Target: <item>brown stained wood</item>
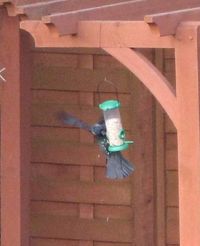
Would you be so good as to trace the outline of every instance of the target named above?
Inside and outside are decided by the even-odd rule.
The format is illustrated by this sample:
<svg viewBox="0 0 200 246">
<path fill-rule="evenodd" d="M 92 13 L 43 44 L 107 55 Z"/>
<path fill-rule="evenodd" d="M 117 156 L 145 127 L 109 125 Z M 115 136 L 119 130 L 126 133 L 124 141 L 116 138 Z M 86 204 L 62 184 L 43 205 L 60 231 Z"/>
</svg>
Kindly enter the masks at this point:
<svg viewBox="0 0 200 246">
<path fill-rule="evenodd" d="M 181 21 L 199 21 L 200 19 L 200 8 L 198 7 L 194 8 L 187 8 L 169 12 L 160 13 L 153 15 L 148 15 L 144 17 L 144 20 L 149 24 L 155 24 L 159 27 L 161 36 L 170 35 L 174 35 L 176 32 L 178 26 Z"/>
<path fill-rule="evenodd" d="M 61 122 L 57 116 L 58 112 L 63 111 L 67 112 L 77 117 L 90 124 L 93 124 L 98 121 L 101 113 L 99 109 L 100 108 L 94 107 L 96 108 L 89 106 L 82 106 L 81 108 L 76 105 L 56 104 L 43 103 L 39 103 L 37 104 L 33 104 L 32 107 L 32 125 L 35 126 L 54 126 L 54 127 L 58 126 L 62 127 L 66 126 L 65 124 Z M 122 118 L 123 120 L 123 124 L 124 128 L 130 130 L 131 126 L 129 119 L 129 112 L 128 108 L 122 108 L 121 111 Z"/>
<path fill-rule="evenodd" d="M 173 59 L 165 59 L 164 62 L 164 73 L 171 73 L 175 75 L 175 60 Z"/>
<path fill-rule="evenodd" d="M 100 23 L 96 22 L 91 26 L 90 23 L 80 23 L 79 26 L 79 35 L 64 36 L 60 36 L 56 29 L 51 27 L 51 28 L 44 24 L 40 21 L 21 21 L 20 24 L 20 28 L 25 30 L 31 33 L 35 41 L 35 46 L 38 47 L 53 47 L 64 48 L 69 47 L 73 48 L 78 47 L 78 48 L 83 47 L 98 48 L 101 46 L 99 45 L 100 39 Z M 85 32 L 85 28 L 87 29 L 87 32 Z"/>
<path fill-rule="evenodd" d="M 165 59 L 175 59 L 175 56 L 174 49 L 165 49 L 164 51 L 164 55 Z"/>
<path fill-rule="evenodd" d="M 100 70 L 109 69 L 107 68 L 112 69 L 122 69 L 124 68 L 123 64 L 122 64 L 117 61 L 111 56 L 105 55 L 100 55 L 96 54 L 93 56 L 94 64 L 94 69 L 102 69 Z"/>
<path fill-rule="evenodd" d="M 94 242 L 94 246 L 132 246 L 132 244 L 130 243 L 114 243 L 110 242 L 112 243 L 106 242 Z"/>
<path fill-rule="evenodd" d="M 132 238 L 133 236 L 131 228 L 132 223 L 127 221 L 119 220 L 112 220 L 108 221 L 104 219 L 97 219 L 93 220 L 85 219 L 75 219 L 65 216 L 55 216 L 39 214 L 32 214 L 31 225 L 31 235 L 35 237 L 46 238 L 65 239 L 69 239 L 67 238 L 78 240 L 76 239 L 87 240 L 103 241 L 122 242 L 132 242 Z"/>
<path fill-rule="evenodd" d="M 165 161 L 166 169 L 169 170 L 177 170 L 178 168 L 178 158 L 177 141 L 177 135 L 175 134 L 166 134 L 166 140 L 165 147 L 166 145 Z"/>
<path fill-rule="evenodd" d="M 128 82 L 129 76 L 129 72 L 125 69 L 120 70 L 114 69 L 95 70 L 93 71 L 89 69 L 74 69 L 66 68 L 63 66 L 59 67 L 55 66 L 39 66 L 35 67 L 36 71 L 33 76 L 32 87 L 34 89 L 42 89 L 62 91 L 66 91 L 70 92 L 73 91 L 73 93 L 77 91 L 86 92 L 90 92 L 97 91 L 97 86 L 100 82 L 104 81 L 105 77 L 110 80 L 114 82 L 118 89 L 121 93 L 125 92 L 129 92 L 129 86 Z M 103 86 L 103 92 L 115 92 L 114 86 Z M 120 82 L 123 81 L 123 83 Z"/>
<path fill-rule="evenodd" d="M 46 23 L 53 23 L 61 34 L 70 34 L 77 33 L 78 29 L 78 21 L 89 20 L 142 20 L 144 17 L 148 24 L 156 23 L 159 27 L 161 31 L 161 35 L 174 34 L 177 26 L 181 21 L 188 20 L 198 20 L 198 8 L 196 8 L 185 10 L 177 10 L 178 6 L 169 5 L 169 4 L 165 2 L 161 3 L 156 3 L 152 0 L 150 4 L 149 1 L 122 1 L 118 3 L 104 5 L 94 8 L 85 8 L 75 11 L 53 14 L 43 17 L 43 21 Z M 163 11 L 172 11 L 162 14 Z M 165 25 L 167 19 L 169 25 Z M 160 13 L 152 16 L 152 14 L 156 13 Z M 148 8 L 147 6 L 148 2 L 149 4 Z M 174 11 L 171 10 L 177 9 Z"/>
<path fill-rule="evenodd" d="M 42 127 L 32 127 L 31 130 L 32 139 L 34 142 L 45 141 L 51 141 L 49 142 L 56 141 L 66 141 L 76 143 L 80 142 L 79 141 L 79 129 L 67 127 L 63 128 L 59 127 L 44 127 L 40 126 Z M 87 136 L 88 136 L 92 135 L 88 133 Z"/>
<path fill-rule="evenodd" d="M 142 21 L 125 21 L 121 22 L 117 21 L 80 21 L 78 27 L 78 35 L 70 35 L 72 36 L 64 35 L 60 36 L 53 27 L 49 29 L 45 24 L 43 24 L 39 21 L 20 21 L 20 27 L 28 32 L 30 32 L 34 39 L 36 47 L 49 47 L 53 48 L 57 47 L 64 48 L 87 47 L 91 48 L 118 47 L 124 47 L 149 48 L 174 48 L 174 39 L 172 36 L 166 37 L 160 37 L 159 30 L 158 28 L 154 27 L 149 28 L 148 24 Z M 129 35 L 125 35 L 128 31 Z"/>
<path fill-rule="evenodd" d="M 41 0 L 1 0 L 1 3 L 8 3 L 6 2 L 12 3 L 16 5 L 25 4 L 30 4 L 40 2 Z M 50 1 L 48 0 L 42 0 L 44 2 Z"/>
<path fill-rule="evenodd" d="M 79 246 L 79 241 L 77 240 L 67 240 L 47 239 L 31 238 L 30 239 L 30 246 Z"/>
<path fill-rule="evenodd" d="M 42 19 L 43 22 L 47 24 L 51 24 L 55 25 L 57 30 L 58 30 L 61 35 L 71 34 L 75 34 L 78 33 L 78 21 L 99 20 L 130 20 L 134 15 L 134 19 L 141 19 L 141 15 L 137 15 L 138 8 L 142 8 L 144 5 L 145 1 L 140 0 L 136 0 L 130 1 L 131 0 L 127 1 L 122 1 L 118 3 L 109 4 L 101 6 L 94 8 L 81 9 L 76 11 L 68 12 L 64 13 L 52 14 L 48 16 L 44 16 Z"/>
<path fill-rule="evenodd" d="M 164 72 L 165 76 L 169 81 L 171 85 L 175 88 L 176 82 L 175 77 L 175 73 L 173 72 L 165 72 L 165 74 Z"/>
<path fill-rule="evenodd" d="M 30 80 L 31 68 L 30 70 L 31 57 L 29 52 L 32 44 L 31 44 L 28 34 L 23 32 L 20 37 L 18 18 L 8 18 L 5 9 L 0 9 L 1 21 L 1 28 L 0 32 L 1 40 L 0 47 L 1 51 L 0 53 L 1 67 L 5 67 L 6 71 L 5 75 L 6 81 L 3 86 L 3 98 L 1 108 L 1 112 L 2 116 L 1 121 L 1 245 L 27 246 L 29 242 L 29 175 L 30 153 L 30 137 L 29 133 L 30 121 L 29 109 L 30 101 Z"/>
<path fill-rule="evenodd" d="M 72 165 L 74 166 L 66 165 L 58 165 L 50 164 L 38 163 L 36 164 L 32 164 L 31 169 L 31 177 L 35 178 L 39 177 L 44 178 L 54 179 L 56 177 L 61 181 L 79 181 L 79 175 L 80 171 L 78 166 Z"/>
<path fill-rule="evenodd" d="M 79 144 L 75 143 L 59 142 L 39 141 L 41 142 L 33 142 L 32 145 L 32 159 L 31 157 L 32 162 L 39 163 L 43 162 L 46 163 L 68 164 L 71 165 L 80 165 L 93 166 L 91 165 L 98 166 L 105 166 L 105 158 L 101 152 L 100 153 L 99 148 L 97 145 L 89 144 Z"/>
<path fill-rule="evenodd" d="M 177 133 L 177 130 L 174 125 L 171 121 L 167 115 L 165 117 L 165 132 L 170 134 L 175 133 Z"/>
<path fill-rule="evenodd" d="M 111 4 L 115 3 L 122 2 L 122 0 L 84 0 L 85 1 L 79 0 L 67 0 L 69 1 L 63 0 L 58 0 L 56 1 L 48 2 L 43 2 L 35 4 L 28 4 L 23 6 L 23 5 L 19 7 L 23 12 L 23 14 L 27 15 L 29 19 L 39 19 L 43 16 L 48 15 L 51 13 L 57 13 L 65 11 L 65 12 L 76 11 L 82 9 L 92 8 L 100 6 L 106 4 Z"/>
<path fill-rule="evenodd" d="M 67 47 L 60 49 L 62 48 L 57 47 L 53 48 L 43 47 L 45 48 L 37 48 L 36 46 L 35 51 L 35 52 L 48 53 L 55 53 L 62 54 L 64 53 L 74 55 L 105 55 L 105 52 L 103 50 L 96 48 L 90 48 L 84 49 L 80 47 L 74 48 L 65 48 Z"/>
<path fill-rule="evenodd" d="M 180 246 L 198 245 L 200 241 L 200 216 L 199 212 L 200 202 L 200 174 L 199 176 L 200 168 L 200 134 L 199 123 L 200 119 L 199 110 L 200 101 L 199 88 L 199 29 L 200 22 L 185 22 L 180 25 L 177 32 L 177 41 L 175 50 L 176 66 L 177 97 L 179 117 L 178 130 L 178 153 L 179 187 L 179 205 L 180 227 Z M 190 81 L 188 84 L 188 77 Z"/>
<path fill-rule="evenodd" d="M 90 69 L 93 70 L 93 55 L 79 55 L 78 58 L 78 68 L 86 69 Z"/>
<path fill-rule="evenodd" d="M 104 21 L 101 25 L 101 42 L 100 47 L 104 48 L 115 47 L 123 47 L 146 48 L 174 48 L 174 39 L 172 36 L 166 37 L 160 37 L 159 30 L 156 26 L 151 27 L 143 21 L 126 21 L 120 22 L 108 21 Z M 129 33 L 129 35 L 126 34 Z M 137 35 L 134 34 L 137 33 Z"/>
<path fill-rule="evenodd" d="M 132 133 L 134 137 L 134 143 L 132 156 L 135 167 L 135 171 L 132 178 L 132 193 L 133 201 L 134 225 L 133 229 L 134 241 L 135 245 L 145 246 L 148 245 L 155 245 L 155 230 L 156 230 L 155 226 L 156 220 L 155 220 L 154 179 L 154 165 L 155 158 L 154 154 L 153 123 L 154 120 L 153 115 L 153 98 L 151 94 L 146 90 L 139 80 L 138 83 L 130 87 L 132 92 L 132 97 L 134 101 L 132 108 L 132 117 L 131 122 L 133 127 L 132 129 Z"/>
<path fill-rule="evenodd" d="M 93 220 L 94 218 L 94 208 L 93 204 L 81 204 L 80 202 L 79 207 L 79 217 L 82 219 L 89 219 Z M 94 167 L 92 166 L 81 166 L 80 169 L 80 181 L 91 182 L 91 184 L 94 180 Z M 81 109 L 82 105 L 87 105 L 94 106 L 94 97 L 93 93 L 84 93 L 80 92 L 79 95 L 79 99 L 80 107 Z M 82 67 L 89 69 L 93 69 L 93 56 L 87 56 L 89 55 L 85 56 L 79 56 L 78 65 L 79 68 Z M 90 143 L 94 141 L 92 136 L 85 137 L 85 131 L 80 131 L 80 143 Z M 80 239 L 79 246 L 93 246 L 93 241 L 91 240 L 87 240 L 85 241 Z"/>
<path fill-rule="evenodd" d="M 94 215 L 95 213 L 95 218 L 99 218 L 110 219 L 118 219 L 129 220 L 133 220 L 134 218 L 133 213 L 134 213 L 132 208 L 130 207 L 132 206 L 122 206 L 108 205 L 110 206 L 104 205 L 95 205 L 94 209 L 95 209 Z"/>
<path fill-rule="evenodd" d="M 104 20 L 122 20 L 120 21 L 129 20 L 143 20 L 144 16 L 169 11 L 176 11 L 180 9 L 189 8 L 199 7 L 199 2 L 196 0 L 190 1 L 189 3 L 184 1 L 176 1 L 173 5 L 166 1 L 158 2 L 153 0 L 149 1 L 141 0 L 130 1 L 110 0 L 98 0 L 94 1 L 86 0 L 84 2 L 79 0 L 61 1 L 63 0 L 53 1 L 41 1 L 43 2 L 35 1 L 7 1 L 1 0 L 1 3 L 6 2 L 10 2 L 14 4 L 6 4 L 8 12 L 11 16 L 16 15 L 27 15 L 20 18 L 23 20 L 27 20 L 27 16 L 31 19 L 38 19 L 42 18 L 45 23 L 50 23 L 56 26 L 57 30 L 62 34 L 73 34 L 78 32 L 78 21 L 83 20 Z M 182 14 L 182 19 L 179 18 L 179 22 L 181 20 L 188 19 L 190 15 L 186 14 Z M 168 29 L 165 24 L 164 29 Z M 23 5 L 25 6 L 18 6 Z"/>
<path fill-rule="evenodd" d="M 43 65 L 47 67 L 52 66 L 60 66 L 70 68 L 75 68 L 77 67 L 78 59 L 78 55 L 74 54 L 68 54 L 62 50 L 60 50 L 60 53 L 52 52 L 41 52 L 34 51 L 34 55 L 33 53 L 34 59 L 34 66 Z"/>
<path fill-rule="evenodd" d="M 168 208 L 167 211 L 167 238 L 166 243 L 169 244 L 178 244 L 180 243 L 179 238 L 179 218 L 178 209 L 176 208 Z"/>
<path fill-rule="evenodd" d="M 156 102 L 155 109 L 155 129 L 156 161 L 156 240 L 157 246 L 165 246 L 165 237 L 166 231 L 165 224 L 166 226 L 165 205 L 165 162 L 164 155 L 165 151 L 164 138 L 164 112 L 160 105 Z M 164 50 L 162 49 L 156 49 L 155 52 L 154 62 L 157 68 L 162 72 L 163 72 L 164 64 L 163 65 Z"/>
<path fill-rule="evenodd" d="M 47 214 L 47 215 L 51 214 L 52 215 L 66 216 L 76 218 L 78 218 L 79 214 L 79 209 L 78 204 L 74 203 L 66 203 L 55 201 L 57 202 L 39 201 L 31 201 L 30 205 L 31 213 Z"/>
<path fill-rule="evenodd" d="M 71 181 L 61 181 L 56 177 L 51 180 L 47 178 L 37 177 L 32 180 L 31 191 L 32 199 L 36 200 L 51 201 L 69 202 L 82 203 L 112 204 L 119 205 L 131 205 L 131 193 L 129 184 L 110 184 L 109 186 L 105 183 L 79 182 Z"/>
<path fill-rule="evenodd" d="M 91 240 L 80 240 L 79 242 L 79 246 L 93 246 L 93 241 Z"/>
<path fill-rule="evenodd" d="M 41 91 L 38 87 L 38 89 L 32 89 L 32 96 L 31 94 L 32 99 L 32 103 L 52 103 L 50 104 L 56 103 L 72 105 L 78 105 L 79 103 L 79 92 L 77 91 L 66 91 L 58 90 L 60 91 L 53 90 L 52 91 L 50 87 L 49 88 L 44 90 L 41 87 Z M 38 69 L 34 70 L 34 74 L 35 73 L 39 72 L 36 70 Z"/>
<path fill-rule="evenodd" d="M 175 93 L 174 89 L 167 80 L 153 64 L 146 58 L 140 53 L 136 51 L 129 48 L 104 48 L 105 52 L 106 51 L 122 63 L 133 73 L 137 76 L 146 87 L 153 95 L 158 101 L 165 110 L 175 125 L 176 125 L 177 121 L 177 105 Z"/>
<path fill-rule="evenodd" d="M 176 171 L 167 171 L 166 178 L 166 205 L 169 206 L 177 207 L 179 206 L 178 201 L 178 172 Z"/>
</svg>

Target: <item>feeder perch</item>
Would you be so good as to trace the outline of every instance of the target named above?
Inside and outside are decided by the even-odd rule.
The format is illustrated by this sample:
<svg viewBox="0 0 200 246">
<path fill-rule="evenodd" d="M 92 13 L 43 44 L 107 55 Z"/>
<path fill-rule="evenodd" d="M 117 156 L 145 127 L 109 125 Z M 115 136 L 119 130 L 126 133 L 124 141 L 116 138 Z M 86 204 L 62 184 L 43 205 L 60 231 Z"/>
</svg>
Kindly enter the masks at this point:
<svg viewBox="0 0 200 246">
<path fill-rule="evenodd" d="M 119 108 L 121 103 L 117 100 L 107 100 L 100 104 L 99 103 L 99 107 L 103 112 L 106 128 L 106 132 L 109 144 L 109 149 L 108 147 L 109 152 L 115 152 L 124 150 L 128 148 L 130 143 L 131 144 L 134 142 L 125 140 L 125 131 L 123 127 L 122 126 L 120 113 Z"/>
</svg>

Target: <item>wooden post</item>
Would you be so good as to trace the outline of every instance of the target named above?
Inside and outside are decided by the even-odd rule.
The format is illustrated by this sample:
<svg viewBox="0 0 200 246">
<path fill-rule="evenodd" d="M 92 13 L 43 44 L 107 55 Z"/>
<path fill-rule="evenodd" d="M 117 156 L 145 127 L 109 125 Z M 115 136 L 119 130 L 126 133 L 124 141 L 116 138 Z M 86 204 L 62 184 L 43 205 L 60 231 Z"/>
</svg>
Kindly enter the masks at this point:
<svg viewBox="0 0 200 246">
<path fill-rule="evenodd" d="M 180 229 L 180 246 L 195 246 L 200 244 L 200 116 L 199 107 L 200 103 L 199 78 L 199 27 L 200 23 L 185 22 L 180 25 L 177 32 L 177 40 L 175 49 L 176 67 L 176 80 L 178 111 L 178 121 L 177 125 L 178 131 L 178 155 L 179 185 L 179 207 Z"/>
<path fill-rule="evenodd" d="M 137 85 L 132 89 L 134 100 L 134 116 L 132 124 L 133 126 L 133 133 L 135 144 L 133 149 L 134 153 L 134 162 L 136 169 L 135 173 L 133 177 L 133 194 L 134 202 L 133 206 L 134 218 L 134 241 L 137 246 L 155 245 L 155 216 L 154 212 L 155 208 L 154 192 L 154 162 L 155 158 L 154 153 L 154 138 L 153 140 L 154 132 L 153 126 L 154 122 L 154 112 L 153 114 L 154 101 L 153 97 L 145 87 L 138 81 Z"/>
<path fill-rule="evenodd" d="M 29 116 L 30 106 L 29 108 L 30 92 L 30 71 L 28 66 L 30 59 L 26 54 L 28 51 L 26 45 L 28 45 L 25 35 L 22 33 L 21 48 L 20 47 L 20 34 L 18 18 L 11 18 L 7 16 L 6 10 L 2 8 L 0 11 L 1 20 L 0 39 L 0 66 L 5 67 L 6 68 L 5 75 L 6 82 L 3 82 L 3 95 L 1 116 L 1 245 L 6 246 L 29 246 L 29 171 L 30 159 L 29 128 L 30 130 Z"/>
</svg>

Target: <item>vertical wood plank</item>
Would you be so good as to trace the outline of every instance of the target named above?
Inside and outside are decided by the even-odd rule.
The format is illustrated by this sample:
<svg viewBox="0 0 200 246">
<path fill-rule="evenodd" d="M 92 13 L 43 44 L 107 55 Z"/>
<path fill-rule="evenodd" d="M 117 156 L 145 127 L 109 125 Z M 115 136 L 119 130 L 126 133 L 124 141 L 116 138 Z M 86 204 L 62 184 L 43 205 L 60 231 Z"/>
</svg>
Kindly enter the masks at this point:
<svg viewBox="0 0 200 246">
<path fill-rule="evenodd" d="M 80 180 L 82 181 L 86 181 L 93 182 L 94 180 L 94 168 L 91 166 L 81 166 L 80 169 Z M 94 206 L 91 204 L 80 204 L 79 206 L 80 214 L 80 218 L 91 219 L 95 218 L 94 217 Z M 93 69 L 93 56 L 91 55 L 79 55 L 78 60 L 78 64 L 79 68 L 92 69 Z M 92 92 L 88 93 L 80 92 L 79 95 L 79 99 L 80 107 L 83 105 L 87 105 L 94 106 L 94 96 Z M 83 143 L 91 143 L 95 140 L 93 140 L 93 136 L 89 133 L 88 133 L 81 129 L 80 134 L 80 142 Z M 93 241 L 83 241 L 83 240 L 79 242 L 79 246 L 93 246 Z"/>
<path fill-rule="evenodd" d="M 78 67 L 81 68 L 89 69 L 93 69 L 93 65 L 94 63 L 93 55 L 79 55 L 78 58 Z"/>
<path fill-rule="evenodd" d="M 160 105 L 156 102 L 156 124 L 155 126 L 156 130 L 155 135 L 156 133 L 156 178 L 155 176 L 156 182 L 156 245 L 159 246 L 164 246 L 166 245 L 165 226 L 166 221 L 165 220 L 165 174 L 164 145 L 164 112 Z M 159 49 L 160 50 L 156 49 L 155 52 L 155 57 L 154 61 L 157 68 L 162 72 L 163 72 L 163 50 Z"/>
<path fill-rule="evenodd" d="M 180 25 L 177 32 L 177 40 L 175 49 L 176 67 L 177 102 L 178 104 L 179 119 L 178 126 L 178 160 L 179 182 L 179 205 L 180 227 L 180 246 L 199 245 L 200 239 L 200 215 L 199 211 L 200 205 L 200 132 L 200 119 L 199 108 L 200 102 L 199 79 L 199 23 L 186 22 Z"/>
<path fill-rule="evenodd" d="M 28 44 L 25 36 L 22 36 L 22 40 L 20 40 L 19 23 L 17 18 L 13 18 L 7 17 L 6 9 L 0 9 L 1 22 L 0 37 L 0 62 L 2 66 L 6 67 L 6 71 L 5 76 L 7 81 L 3 87 L 2 113 L 1 124 L 1 199 L 1 244 L 4 246 L 9 246 L 13 245 L 18 246 L 25 246 L 29 245 L 29 171 L 30 157 L 29 130 L 30 126 L 29 117 L 30 107 L 29 109 L 30 93 L 30 72 L 29 65 L 30 57 L 28 57 Z M 22 45 L 20 49 L 20 41 Z"/>
<path fill-rule="evenodd" d="M 154 224 L 155 226 L 154 201 L 154 157 L 154 141 L 153 137 L 154 133 L 153 131 L 154 127 L 154 118 L 153 113 L 154 101 L 152 95 L 146 90 L 142 84 L 138 80 L 138 83 L 132 88 L 134 104 L 133 109 L 134 107 L 132 126 L 133 124 L 134 148 L 134 163 L 136 167 L 133 179 L 134 199 L 134 229 L 133 236 L 134 234 L 135 245 L 138 246 L 155 245 L 155 231 Z"/>
</svg>

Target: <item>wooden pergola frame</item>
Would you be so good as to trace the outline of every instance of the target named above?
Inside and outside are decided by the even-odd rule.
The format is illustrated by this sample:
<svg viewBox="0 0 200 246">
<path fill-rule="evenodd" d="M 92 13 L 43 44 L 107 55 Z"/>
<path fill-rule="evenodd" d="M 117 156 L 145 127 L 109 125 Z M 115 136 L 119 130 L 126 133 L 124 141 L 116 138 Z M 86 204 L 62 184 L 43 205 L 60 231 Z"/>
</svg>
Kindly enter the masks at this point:
<svg viewBox="0 0 200 246">
<path fill-rule="evenodd" d="M 72 36 L 60 36 L 54 27 L 48 28 L 45 24 L 40 21 L 22 21 L 20 28 L 30 33 L 34 37 L 36 47 L 61 47 L 65 48 L 84 47 L 90 47 L 101 48 L 119 61 L 138 77 L 143 84 L 147 87 L 161 105 L 176 127 L 178 136 L 179 203 L 180 233 L 180 246 L 197 246 L 200 242 L 200 129 L 199 61 L 199 32 L 200 22 L 181 22 L 176 30 L 175 35 L 164 36 L 160 36 L 159 28 L 155 25 L 149 25 L 143 21 L 85 21 L 79 22 L 78 31 L 78 35 Z M 20 120 L 24 121 L 26 108 L 23 105 L 25 98 L 21 99 L 24 91 L 19 75 L 15 84 L 8 83 L 4 89 L 4 96 L 2 110 L 3 114 L 2 125 L 2 140 L 4 144 L 2 151 L 3 168 L 9 169 L 9 167 L 5 167 L 8 162 L 10 166 L 10 170 L 15 167 L 12 172 L 7 172 L 7 177 L 2 179 L 2 191 L 8 186 L 13 192 L 8 196 L 4 193 L 1 195 L 4 202 L 2 209 L 2 215 L 5 219 L 11 212 L 15 223 L 9 225 L 6 222 L 6 218 L 2 223 L 2 245 L 7 246 L 13 245 L 18 246 L 28 246 L 28 204 L 23 202 L 28 200 L 29 191 L 21 185 L 27 182 L 27 175 L 23 176 L 22 171 L 23 168 L 27 170 L 23 163 L 24 158 L 28 160 L 27 148 L 25 134 L 26 128 L 22 129 Z M 172 87 L 167 79 L 160 73 L 158 69 L 139 52 L 134 48 L 173 48 L 175 51 L 176 73 L 176 89 Z M 11 156 L 9 151 L 12 146 L 12 136 L 4 134 L 11 126 L 13 130 L 11 134 L 17 134 L 17 148 L 14 156 Z M 6 112 L 8 111 L 17 115 L 19 122 L 13 123 Z M 17 206 L 15 212 L 12 214 L 12 204 L 16 203 L 17 196 Z M 4 56 L 2 59 L 8 63 L 8 59 Z M 15 70 L 20 67 L 18 63 Z M 14 95 L 14 99 L 9 99 Z M 17 106 L 18 112 L 15 112 Z"/>
</svg>

